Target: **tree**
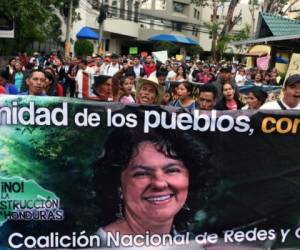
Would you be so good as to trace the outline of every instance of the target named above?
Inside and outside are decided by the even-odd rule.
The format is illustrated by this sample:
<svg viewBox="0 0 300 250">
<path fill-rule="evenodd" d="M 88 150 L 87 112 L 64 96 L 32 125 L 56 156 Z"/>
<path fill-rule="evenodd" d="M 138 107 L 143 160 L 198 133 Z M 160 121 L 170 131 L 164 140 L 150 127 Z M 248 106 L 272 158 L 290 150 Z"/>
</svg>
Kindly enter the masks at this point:
<svg viewBox="0 0 300 250">
<path fill-rule="evenodd" d="M 218 40 L 223 41 L 227 41 L 228 34 L 230 33 L 241 18 L 242 14 L 241 12 L 235 16 L 234 13 L 235 9 L 239 1 L 237 0 L 230 0 L 226 16 L 224 22 L 218 20 L 217 15 L 218 17 L 218 12 L 221 7 L 224 6 L 225 2 L 229 2 L 226 0 L 192 0 L 190 2 L 203 7 L 207 6 L 211 8 L 213 12 L 212 14 L 211 23 L 206 23 L 205 25 L 208 29 L 211 34 L 212 38 L 212 57 L 215 62 L 218 58 L 218 48 L 220 48 L 223 46 L 217 46 Z"/>
<path fill-rule="evenodd" d="M 166 50 L 168 51 L 168 55 L 171 56 L 175 56 L 178 51 L 178 45 L 177 47 L 174 43 L 165 41 L 157 41 L 159 42 L 155 42 L 154 46 L 153 44 L 154 51 L 159 51 Z"/>
<path fill-rule="evenodd" d="M 11 49 L 10 53 L 14 53 L 27 50 L 29 45 L 31 45 L 34 41 L 39 42 L 45 42 L 51 40 L 56 42 L 60 42 L 61 28 L 60 20 L 55 12 L 59 10 L 63 15 L 66 4 L 69 0 L 49 0 L 45 1 L 37 0 L 10 0 L 8 1 L 0 1 L 0 13 L 4 13 L 6 15 L 14 18 L 15 28 L 15 37 L 13 40 L 9 39 L 0 39 L 0 46 L 10 43 Z M 73 0 L 78 5 L 78 0 Z"/>
<path fill-rule="evenodd" d="M 80 57 L 85 56 L 92 55 L 94 48 L 93 43 L 87 40 L 83 39 L 76 40 L 74 49 L 75 50 L 76 56 Z"/>
<path fill-rule="evenodd" d="M 203 52 L 203 48 L 199 45 L 189 45 L 187 46 L 186 47 L 186 51 L 188 56 L 190 56 L 194 59 L 196 59 L 197 56 L 201 56 L 201 55 Z"/>
</svg>

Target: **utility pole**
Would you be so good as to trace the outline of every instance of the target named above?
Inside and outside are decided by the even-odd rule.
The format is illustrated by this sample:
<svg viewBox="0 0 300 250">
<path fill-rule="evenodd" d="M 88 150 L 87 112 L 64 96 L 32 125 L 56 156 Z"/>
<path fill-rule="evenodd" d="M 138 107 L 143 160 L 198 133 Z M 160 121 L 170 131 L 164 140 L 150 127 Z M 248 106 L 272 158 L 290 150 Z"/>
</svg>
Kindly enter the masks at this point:
<svg viewBox="0 0 300 250">
<path fill-rule="evenodd" d="M 70 43 L 71 37 L 71 32 L 72 22 L 73 4 L 73 0 L 69 0 L 68 15 L 67 25 L 66 29 L 66 33 L 65 50 L 65 58 L 68 58 L 70 54 L 71 48 L 71 41 Z"/>
<path fill-rule="evenodd" d="M 98 48 L 98 53 L 99 55 L 103 53 L 102 44 L 103 36 L 104 20 L 106 19 L 107 15 L 107 7 L 103 2 L 102 0 L 99 0 L 98 4 L 99 8 L 99 15 L 97 20 L 99 24 L 99 31 Z"/>
</svg>

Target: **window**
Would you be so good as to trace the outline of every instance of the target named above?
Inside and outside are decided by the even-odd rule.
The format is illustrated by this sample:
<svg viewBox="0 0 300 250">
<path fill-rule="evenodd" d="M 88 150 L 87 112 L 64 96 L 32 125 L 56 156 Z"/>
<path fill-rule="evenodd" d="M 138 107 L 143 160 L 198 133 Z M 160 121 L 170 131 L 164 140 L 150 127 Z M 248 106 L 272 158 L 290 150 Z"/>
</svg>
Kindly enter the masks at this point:
<svg viewBox="0 0 300 250">
<path fill-rule="evenodd" d="M 148 0 L 144 2 L 141 4 L 141 9 L 152 9 L 152 0 Z"/>
<path fill-rule="evenodd" d="M 178 22 L 172 22 L 172 29 L 173 31 L 177 31 L 181 32 L 182 30 L 182 23 Z"/>
<path fill-rule="evenodd" d="M 197 38 L 199 31 L 199 29 L 194 26 L 193 27 L 193 31 L 192 32 L 193 36 L 196 36 Z"/>
<path fill-rule="evenodd" d="M 200 18 L 200 11 L 197 11 L 197 20 L 201 19 Z"/>
<path fill-rule="evenodd" d="M 183 13 L 184 11 L 185 4 L 177 2 L 174 2 L 173 9 L 174 7 L 174 12 Z"/>
<path fill-rule="evenodd" d="M 166 0 L 156 0 L 155 3 L 155 9 L 158 10 L 166 10 Z"/>
<path fill-rule="evenodd" d="M 198 17 L 197 16 L 197 11 L 198 10 L 194 9 L 194 18 Z"/>
</svg>

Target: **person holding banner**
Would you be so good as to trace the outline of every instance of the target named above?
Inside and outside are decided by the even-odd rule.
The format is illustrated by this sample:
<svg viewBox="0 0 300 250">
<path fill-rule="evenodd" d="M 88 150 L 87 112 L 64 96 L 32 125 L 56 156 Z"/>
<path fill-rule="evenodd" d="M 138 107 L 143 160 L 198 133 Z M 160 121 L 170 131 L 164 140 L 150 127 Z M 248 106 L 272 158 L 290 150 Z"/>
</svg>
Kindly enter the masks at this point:
<svg viewBox="0 0 300 250">
<path fill-rule="evenodd" d="M 234 85 L 230 82 L 225 82 L 223 86 L 222 85 L 222 90 L 223 96 L 220 102 L 219 101 L 215 107 L 215 109 L 220 110 L 237 110 L 242 108 L 243 106 L 242 102 L 240 101 L 237 93 L 234 88 Z"/>
<path fill-rule="evenodd" d="M 279 100 L 268 102 L 261 106 L 260 109 L 277 110 L 288 110 L 292 109 L 299 110 L 300 108 L 300 74 L 295 74 L 288 77 L 285 83 L 282 92 L 283 90 L 283 98 Z"/>
<path fill-rule="evenodd" d="M 256 87 L 247 94 L 247 106 L 246 104 L 243 108 L 242 106 L 242 110 L 251 109 L 259 109 L 265 102 L 268 97 L 268 94 L 260 88 Z"/>
<path fill-rule="evenodd" d="M 179 98 L 174 102 L 173 106 L 175 107 L 179 107 L 189 109 L 187 110 L 192 111 L 196 108 L 196 104 L 195 101 L 192 97 L 193 88 L 192 84 L 191 84 L 187 82 L 183 82 L 179 84 L 176 91 Z"/>
<path fill-rule="evenodd" d="M 103 226 L 98 229 L 97 234 L 105 241 L 109 233 L 114 235 L 118 233 L 122 235 L 137 235 L 144 236 L 148 234 L 168 235 L 173 236 L 186 232 L 188 224 L 192 219 L 193 213 L 202 207 L 212 180 L 209 176 L 211 172 L 210 161 L 210 154 L 206 146 L 201 142 L 185 132 L 157 129 L 144 133 L 142 126 L 134 128 L 123 128 L 115 129 L 110 135 L 105 144 L 105 148 L 99 159 L 95 162 L 94 169 L 97 201 L 103 213 L 99 221 Z"/>
<path fill-rule="evenodd" d="M 163 86 L 159 85 L 158 80 L 156 77 L 150 77 L 147 79 L 139 79 L 137 83 L 136 90 L 136 103 L 145 105 L 154 104 L 160 104 L 163 98 L 164 89 Z"/>
</svg>

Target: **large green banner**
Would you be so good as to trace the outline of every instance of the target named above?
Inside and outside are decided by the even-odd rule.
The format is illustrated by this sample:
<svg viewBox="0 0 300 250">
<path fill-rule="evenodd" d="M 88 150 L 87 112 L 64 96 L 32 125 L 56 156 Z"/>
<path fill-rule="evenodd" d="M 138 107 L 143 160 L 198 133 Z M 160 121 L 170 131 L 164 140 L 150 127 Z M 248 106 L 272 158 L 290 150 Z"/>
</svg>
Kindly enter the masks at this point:
<svg viewBox="0 0 300 250">
<path fill-rule="evenodd" d="M 92 102 L 69 98 L 1 96 L 0 104 L 0 249 L 34 249 L 123 248 L 141 247 L 163 249 L 269 249 L 300 248 L 300 142 L 299 137 L 300 111 L 196 111 L 189 113 L 184 110 L 165 106 L 145 106 Z"/>
</svg>

